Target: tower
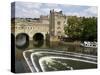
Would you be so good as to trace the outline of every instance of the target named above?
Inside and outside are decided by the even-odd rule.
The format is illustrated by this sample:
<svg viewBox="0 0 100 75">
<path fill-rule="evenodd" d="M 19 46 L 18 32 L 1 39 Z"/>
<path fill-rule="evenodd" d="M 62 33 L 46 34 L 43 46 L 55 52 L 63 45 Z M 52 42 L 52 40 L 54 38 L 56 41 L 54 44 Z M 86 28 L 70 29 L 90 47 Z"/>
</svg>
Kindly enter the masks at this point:
<svg viewBox="0 0 100 75">
<path fill-rule="evenodd" d="M 62 11 L 57 12 L 55 11 L 53 10 L 55 9 L 51 10 L 50 10 L 49 23 L 49 31 L 50 37 L 54 37 L 58 38 L 58 39 L 64 35 L 64 24 L 66 20 L 66 16 L 64 15 L 63 15 Z"/>
<path fill-rule="evenodd" d="M 49 32 L 50 36 L 54 36 L 55 26 L 55 22 L 54 13 L 54 9 L 52 10 L 50 10 L 49 23 Z"/>
</svg>

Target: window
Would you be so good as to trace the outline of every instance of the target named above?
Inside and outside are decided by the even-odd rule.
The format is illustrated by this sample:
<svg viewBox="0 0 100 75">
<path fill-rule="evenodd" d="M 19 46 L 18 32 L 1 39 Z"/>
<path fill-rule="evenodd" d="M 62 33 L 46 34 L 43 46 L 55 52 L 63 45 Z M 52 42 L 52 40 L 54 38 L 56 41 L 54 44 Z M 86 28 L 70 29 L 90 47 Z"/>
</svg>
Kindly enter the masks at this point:
<svg viewBox="0 0 100 75">
<path fill-rule="evenodd" d="M 60 25 L 61 23 L 62 22 L 58 21 L 57 24 Z"/>
<path fill-rule="evenodd" d="M 30 27 L 31 29 L 33 28 L 31 27 Z"/>
<path fill-rule="evenodd" d="M 29 27 L 26 28 L 29 29 Z"/>
<path fill-rule="evenodd" d="M 61 34 L 61 31 L 56 32 L 59 34 Z"/>
<path fill-rule="evenodd" d="M 24 29 L 24 27 L 21 27 L 21 29 Z"/>
<path fill-rule="evenodd" d="M 21 27 L 18 27 L 18 29 L 21 29 Z"/>
<path fill-rule="evenodd" d="M 62 29 L 59 27 L 57 27 L 57 29 Z"/>
</svg>

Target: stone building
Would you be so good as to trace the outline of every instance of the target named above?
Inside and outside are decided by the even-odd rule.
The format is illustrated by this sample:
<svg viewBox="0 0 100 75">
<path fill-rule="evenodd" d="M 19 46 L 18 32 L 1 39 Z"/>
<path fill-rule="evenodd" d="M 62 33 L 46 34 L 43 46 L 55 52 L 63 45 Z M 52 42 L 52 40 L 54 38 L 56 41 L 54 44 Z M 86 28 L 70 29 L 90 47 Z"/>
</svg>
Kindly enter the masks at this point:
<svg viewBox="0 0 100 75">
<path fill-rule="evenodd" d="M 46 34 L 49 34 L 51 41 L 55 39 L 56 40 L 57 40 L 62 36 L 64 35 L 64 25 L 67 21 L 65 20 L 67 20 L 66 16 L 62 13 L 62 11 L 57 12 L 53 10 L 50 10 L 50 14 L 45 16 L 43 15 L 40 16 L 40 18 L 33 18 L 35 19 L 29 18 L 16 18 L 14 23 L 12 23 L 12 33 L 14 33 L 15 37 L 19 35 L 25 34 L 25 35 L 29 37 L 29 40 L 33 40 L 33 38 L 36 34 L 40 33 L 39 34 L 43 35 L 43 39 L 46 39 Z"/>
<path fill-rule="evenodd" d="M 56 12 L 53 10 L 51 10 L 50 13 L 49 22 L 50 20 L 49 25 L 49 31 L 50 35 L 54 40 L 54 38 L 58 38 L 58 39 L 62 36 L 64 36 L 64 26 L 66 22 L 66 16 L 61 12 L 63 11 Z M 52 40 L 52 39 L 51 38 L 51 40 Z"/>
</svg>

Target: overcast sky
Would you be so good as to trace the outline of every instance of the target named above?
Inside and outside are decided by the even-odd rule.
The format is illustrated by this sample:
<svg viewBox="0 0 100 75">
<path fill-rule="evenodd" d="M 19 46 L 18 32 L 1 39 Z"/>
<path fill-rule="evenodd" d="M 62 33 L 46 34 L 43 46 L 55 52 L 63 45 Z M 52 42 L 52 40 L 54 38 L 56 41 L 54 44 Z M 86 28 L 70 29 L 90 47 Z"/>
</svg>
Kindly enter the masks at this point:
<svg viewBox="0 0 100 75">
<path fill-rule="evenodd" d="M 93 6 L 84 6 L 74 5 L 70 5 L 62 4 L 64 5 L 60 4 L 54 4 L 40 3 L 26 2 L 15 2 L 15 17 L 28 18 L 37 18 L 41 15 L 48 15 L 51 9 L 55 9 L 53 10 L 58 11 L 62 10 L 64 14 L 70 16 L 68 15 L 72 15 L 73 17 L 73 15 L 80 16 L 90 17 L 93 16 L 97 17 L 97 7 Z M 14 8 L 12 4 L 12 13 L 14 10 Z M 14 13 L 13 12 L 12 17 L 14 17 Z"/>
</svg>

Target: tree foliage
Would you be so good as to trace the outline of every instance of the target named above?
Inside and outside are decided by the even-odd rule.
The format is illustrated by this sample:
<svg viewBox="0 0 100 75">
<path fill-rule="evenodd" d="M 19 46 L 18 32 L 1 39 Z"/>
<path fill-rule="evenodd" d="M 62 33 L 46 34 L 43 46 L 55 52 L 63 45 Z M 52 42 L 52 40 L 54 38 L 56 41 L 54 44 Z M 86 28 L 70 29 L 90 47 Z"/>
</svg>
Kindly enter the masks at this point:
<svg viewBox="0 0 100 75">
<path fill-rule="evenodd" d="M 82 41 L 86 40 L 91 41 L 97 40 L 97 18 L 95 17 L 85 18 L 87 17 L 82 17 L 70 16 L 72 17 L 68 17 L 68 22 L 67 20 L 68 25 L 67 26 L 66 25 L 64 29 L 65 31 L 65 35 L 66 33 L 69 37 L 70 38 L 77 40 L 82 40 Z"/>
<path fill-rule="evenodd" d="M 81 37 L 82 40 L 95 41 L 97 41 L 97 18 L 93 17 L 91 18 L 83 18 L 82 23 L 83 29 Z"/>
</svg>

